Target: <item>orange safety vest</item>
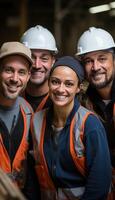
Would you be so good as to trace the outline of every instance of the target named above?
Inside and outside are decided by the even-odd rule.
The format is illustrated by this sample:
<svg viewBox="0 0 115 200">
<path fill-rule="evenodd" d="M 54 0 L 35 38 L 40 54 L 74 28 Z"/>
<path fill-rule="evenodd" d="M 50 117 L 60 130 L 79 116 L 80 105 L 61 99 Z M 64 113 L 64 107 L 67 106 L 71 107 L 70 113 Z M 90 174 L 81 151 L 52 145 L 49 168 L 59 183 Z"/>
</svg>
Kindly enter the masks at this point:
<svg viewBox="0 0 115 200">
<path fill-rule="evenodd" d="M 49 92 L 42 100 L 35 111 L 36 112 L 37 112 L 43 109 L 49 97 Z M 26 99 L 25 94 L 25 90 L 22 94 L 22 96 L 25 100 Z"/>
<path fill-rule="evenodd" d="M 25 180 L 26 159 L 28 147 L 28 143 L 27 139 L 28 139 L 30 125 L 30 121 L 32 113 L 32 110 L 29 104 L 21 97 L 19 97 L 19 101 L 20 107 L 24 122 L 24 126 L 23 135 L 20 145 L 16 153 L 15 157 L 13 161 L 12 165 L 11 167 L 11 162 L 8 154 L 6 149 L 5 148 L 1 134 L 0 136 L 0 156 L 1 154 L 0 163 L 0 167 L 13 181 L 13 182 L 21 188 L 23 188 Z"/>
<path fill-rule="evenodd" d="M 41 199 L 50 200 L 66 200 L 70 199 L 74 194 L 74 198 L 78 198 L 83 195 L 85 189 L 84 187 L 72 188 L 59 188 L 58 191 L 57 191 L 49 174 L 48 169 L 45 158 L 43 148 L 44 138 L 46 123 L 46 116 L 47 108 L 43 110 L 35 113 L 32 119 L 31 130 L 34 143 L 34 153 L 36 164 L 36 170 L 41 188 Z M 74 162 L 76 166 L 84 177 L 87 173 L 87 170 L 85 166 L 85 158 L 84 154 L 85 148 L 83 142 L 84 128 L 85 122 L 87 118 L 92 112 L 88 111 L 88 110 L 81 106 L 80 106 L 77 112 L 73 118 L 70 127 L 70 152 Z M 77 126 L 77 129 L 75 125 L 77 120 L 78 128 Z M 75 148 L 75 138 L 78 145 L 77 144 Z M 73 130 L 75 130 L 75 132 L 73 135 Z"/>
</svg>

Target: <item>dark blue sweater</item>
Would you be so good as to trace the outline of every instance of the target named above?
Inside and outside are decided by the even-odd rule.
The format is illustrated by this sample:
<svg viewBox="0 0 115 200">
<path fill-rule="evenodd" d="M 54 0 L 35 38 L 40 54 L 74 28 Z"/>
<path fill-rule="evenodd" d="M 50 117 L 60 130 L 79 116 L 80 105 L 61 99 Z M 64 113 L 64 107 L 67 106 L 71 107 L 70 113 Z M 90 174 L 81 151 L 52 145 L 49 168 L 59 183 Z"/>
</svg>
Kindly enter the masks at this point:
<svg viewBox="0 0 115 200">
<path fill-rule="evenodd" d="M 84 194 L 80 200 L 105 200 L 108 192 L 111 180 L 111 168 L 110 159 L 107 141 L 104 127 L 98 118 L 94 115 L 90 115 L 87 119 L 85 124 L 84 135 L 84 140 L 86 159 L 87 177 L 83 177 L 78 170 L 75 165 L 70 154 L 70 143 L 69 139 L 70 129 L 70 124 L 72 119 L 74 115 L 77 111 L 79 107 L 79 104 L 77 100 L 75 100 L 75 104 L 73 109 L 68 118 L 65 126 L 59 135 L 57 144 L 55 144 L 53 136 L 51 127 L 53 114 L 53 107 L 49 109 L 47 116 L 47 124 L 45 133 L 44 146 L 44 152 L 50 175 L 53 181 L 56 188 L 74 188 L 82 186 L 85 186 L 85 190 Z"/>
</svg>

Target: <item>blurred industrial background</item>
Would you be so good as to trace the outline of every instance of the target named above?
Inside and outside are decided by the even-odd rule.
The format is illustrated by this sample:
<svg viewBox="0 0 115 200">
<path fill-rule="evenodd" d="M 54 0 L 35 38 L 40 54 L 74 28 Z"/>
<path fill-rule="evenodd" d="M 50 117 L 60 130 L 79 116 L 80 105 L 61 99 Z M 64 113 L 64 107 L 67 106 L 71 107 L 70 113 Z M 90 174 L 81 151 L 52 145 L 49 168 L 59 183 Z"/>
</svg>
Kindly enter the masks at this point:
<svg viewBox="0 0 115 200">
<path fill-rule="evenodd" d="M 54 35 L 56 39 L 58 47 L 60 51 L 60 54 L 71 55 L 75 53 L 76 44 L 78 39 L 82 32 L 90 26 L 102 27 L 111 33 L 115 39 L 115 1 L 105 0 L 102 1 L 98 0 L 0 0 L 0 46 L 3 42 L 10 41 L 19 40 L 23 32 L 27 29 L 38 24 L 44 26 L 50 30 Z"/>
</svg>

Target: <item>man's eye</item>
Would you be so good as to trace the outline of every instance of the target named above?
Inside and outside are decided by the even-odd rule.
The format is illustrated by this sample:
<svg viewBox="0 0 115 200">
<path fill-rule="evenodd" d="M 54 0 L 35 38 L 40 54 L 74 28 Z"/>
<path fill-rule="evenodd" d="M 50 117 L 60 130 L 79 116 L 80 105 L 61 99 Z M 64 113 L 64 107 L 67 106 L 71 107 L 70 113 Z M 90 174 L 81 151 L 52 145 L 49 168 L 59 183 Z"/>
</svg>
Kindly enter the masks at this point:
<svg viewBox="0 0 115 200">
<path fill-rule="evenodd" d="M 104 57 L 103 57 L 99 59 L 101 63 L 102 62 L 106 60 L 108 59 Z"/>
<path fill-rule="evenodd" d="M 46 62 L 50 59 L 46 57 L 42 58 L 43 63 L 44 62 Z"/>
<path fill-rule="evenodd" d="M 22 76 L 26 74 L 28 72 L 24 71 L 20 71 L 19 74 Z"/>
<path fill-rule="evenodd" d="M 10 68 L 6 68 L 3 70 L 7 73 L 12 73 L 12 69 Z"/>
<path fill-rule="evenodd" d="M 84 62 L 85 66 L 87 64 L 89 64 L 93 61 L 89 60 L 85 60 Z"/>
</svg>

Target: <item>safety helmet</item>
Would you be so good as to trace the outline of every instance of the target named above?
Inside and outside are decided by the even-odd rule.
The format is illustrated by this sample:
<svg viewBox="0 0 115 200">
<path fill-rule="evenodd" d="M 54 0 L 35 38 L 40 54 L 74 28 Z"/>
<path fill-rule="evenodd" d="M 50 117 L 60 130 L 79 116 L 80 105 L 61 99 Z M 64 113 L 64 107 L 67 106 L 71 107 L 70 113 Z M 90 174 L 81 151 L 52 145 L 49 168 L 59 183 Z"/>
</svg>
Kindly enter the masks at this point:
<svg viewBox="0 0 115 200">
<path fill-rule="evenodd" d="M 56 42 L 54 37 L 51 32 L 47 29 L 40 25 L 36 25 L 38 26 L 32 27 L 25 32 L 22 36 L 20 40 L 23 44 L 31 49 L 42 49 L 52 51 L 56 54 L 58 53 L 57 47 L 56 46 Z"/>
<path fill-rule="evenodd" d="M 103 29 L 100 28 L 90 27 L 88 30 L 83 33 L 78 41 L 77 48 L 77 53 L 74 55 L 79 56 L 80 56 L 86 53 L 92 52 L 93 51 L 104 50 L 112 48 L 115 48 L 115 43 L 112 37 L 108 32 Z"/>
</svg>

